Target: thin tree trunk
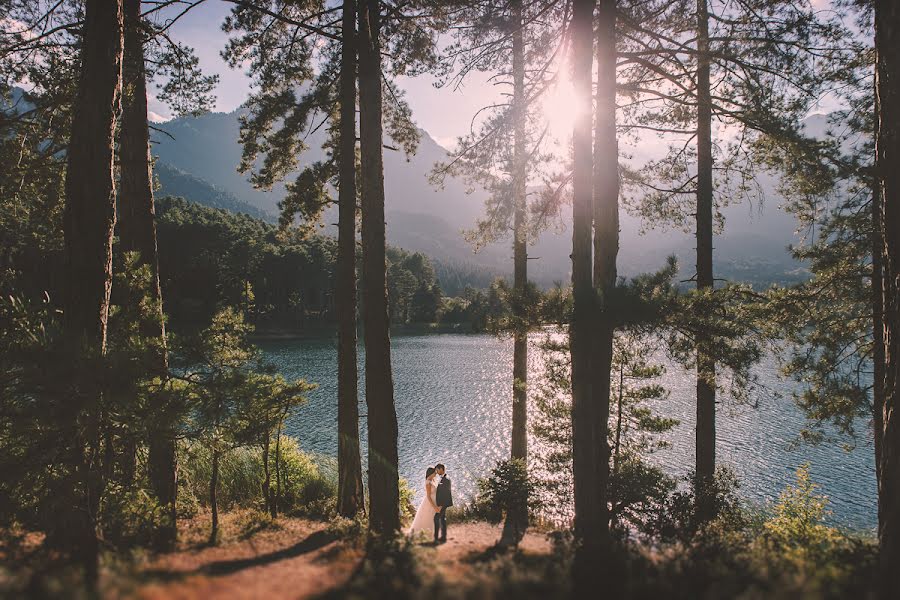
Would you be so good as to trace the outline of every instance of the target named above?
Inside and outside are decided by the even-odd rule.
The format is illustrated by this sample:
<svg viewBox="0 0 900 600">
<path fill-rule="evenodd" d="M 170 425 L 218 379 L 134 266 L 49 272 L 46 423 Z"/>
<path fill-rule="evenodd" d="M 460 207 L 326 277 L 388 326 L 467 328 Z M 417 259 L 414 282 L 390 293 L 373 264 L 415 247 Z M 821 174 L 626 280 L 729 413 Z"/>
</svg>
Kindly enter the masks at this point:
<svg viewBox="0 0 900 600">
<path fill-rule="evenodd" d="M 511 7 L 512 15 L 512 49 L 514 124 L 513 189 L 514 217 L 513 230 L 514 276 L 513 285 L 516 298 L 515 306 L 517 323 L 514 333 L 513 366 L 511 458 L 527 462 L 527 330 L 524 299 L 527 283 L 527 236 L 526 227 L 527 190 L 526 186 L 527 172 L 525 62 L 524 38 L 521 0 L 514 0 Z M 524 536 L 528 523 L 528 507 L 526 503 L 511 508 L 507 513 L 501 538 L 501 546 L 516 546 Z"/>
<path fill-rule="evenodd" d="M 593 51 L 593 22 L 594 0 L 575 0 L 573 5 L 572 42 L 572 64 L 575 93 L 579 106 L 573 132 L 573 235 L 572 268 L 573 312 L 569 328 L 571 364 L 573 460 L 574 514 L 574 533 L 577 546 L 574 569 L 576 589 L 587 592 L 593 579 L 597 545 L 603 528 L 603 521 L 598 509 L 595 428 L 597 408 L 593 403 L 592 343 L 595 297 L 592 282 L 592 224 L 593 220 L 591 94 Z"/>
<path fill-rule="evenodd" d="M 87 0 L 85 7 L 80 76 L 67 155 L 65 187 L 64 231 L 67 281 L 64 299 L 64 326 L 72 350 L 88 359 L 100 358 L 105 352 L 112 274 L 112 245 L 115 222 L 115 192 L 113 174 L 116 116 L 120 103 L 123 17 L 121 1 Z M 94 587 L 98 576 L 97 513 L 103 486 L 101 450 L 101 388 L 95 384 L 80 384 L 65 410 L 72 410 L 73 433 L 69 459 L 72 478 L 62 497 L 67 499 L 59 517 L 58 529 L 49 535 L 83 561 L 87 584 Z"/>
<path fill-rule="evenodd" d="M 697 162 L 696 259 L 696 283 L 698 290 L 713 289 L 713 165 L 711 123 L 712 119 L 711 102 L 708 22 L 709 18 L 707 0 L 697 0 L 698 59 L 697 76 Z M 712 487 L 715 471 L 716 436 L 715 413 L 715 362 L 705 336 L 697 334 L 697 349 L 696 463 L 697 513 L 701 520 L 708 520 L 714 517 L 715 500 Z"/>
<path fill-rule="evenodd" d="M 617 276 L 617 257 L 619 245 L 618 184 L 618 149 L 616 125 L 616 0 L 602 0 L 598 3 L 597 56 L 597 90 L 595 124 L 593 186 L 594 212 L 593 216 L 594 238 L 593 281 L 597 302 L 594 326 L 592 368 L 594 380 L 592 388 L 592 402 L 595 406 L 594 432 L 596 481 L 594 493 L 601 522 L 601 550 L 608 550 L 608 527 L 610 519 L 608 490 L 610 453 L 608 434 L 609 411 L 612 391 L 611 386 L 615 319 L 611 298 L 615 291 Z"/>
<path fill-rule="evenodd" d="M 275 465 L 276 487 L 272 505 L 271 513 L 273 517 L 277 517 L 280 505 L 282 489 L 281 464 L 281 442 L 283 418 L 279 421 L 276 435 L 275 458 Z"/>
<path fill-rule="evenodd" d="M 263 447 L 263 466 L 264 472 L 263 493 L 265 506 L 266 510 L 272 518 L 276 518 L 277 514 L 275 510 L 272 496 L 270 466 L 269 463 L 271 434 L 267 431 L 265 435 Z"/>
<path fill-rule="evenodd" d="M 881 196 L 879 188 L 876 184 L 873 188 L 873 205 L 872 209 L 873 223 L 872 280 L 873 338 L 873 430 L 876 476 L 876 481 L 880 481 L 881 451 L 883 432 L 883 423 L 885 359 L 883 311 L 883 293 L 882 250 L 884 242 L 882 233 L 881 214 Z"/>
<path fill-rule="evenodd" d="M 211 529 L 210 539 L 210 543 L 215 544 L 218 539 L 218 528 L 219 524 L 217 498 L 217 490 L 219 474 L 219 450 L 213 451 L 212 464 L 212 470 L 210 484 Z"/>
<path fill-rule="evenodd" d="M 370 510 L 369 527 L 374 534 L 391 534 L 400 530 L 398 455 L 397 443 L 398 429 L 393 396 L 386 275 L 386 242 L 382 143 L 382 93 L 379 1 L 365 0 L 360 4 L 359 21 L 359 78 L 362 196 L 363 293 L 365 300 L 363 310 L 365 354 L 368 445 Z"/>
<path fill-rule="evenodd" d="M 885 368 L 884 379 L 883 428 L 879 490 L 879 531 L 881 571 L 881 594 L 883 598 L 892 597 L 900 587 L 900 467 L 900 417 L 896 411 L 900 398 L 900 4 L 890 0 L 876 0 L 875 5 L 876 91 L 878 112 L 876 116 L 876 166 L 881 194 L 881 218 L 883 238 L 882 252 Z"/>
<path fill-rule="evenodd" d="M 150 294 L 155 306 L 155 314 L 141 323 L 141 332 L 145 337 L 159 341 L 152 347 L 155 354 L 152 361 L 153 373 L 162 379 L 167 376 L 167 362 L 166 339 L 159 274 L 155 214 L 150 155 L 146 80 L 140 0 L 124 0 L 125 24 L 123 70 L 123 107 L 120 140 L 120 191 L 118 205 L 118 229 L 122 251 L 139 253 L 139 264 L 147 264 L 151 270 Z M 166 508 L 167 520 L 160 529 L 158 543 L 164 548 L 173 546 L 176 538 L 176 505 L 177 471 L 175 437 L 163 406 L 158 406 L 154 412 L 154 419 L 149 423 L 150 433 L 148 458 L 150 487 L 159 504 Z"/>
<path fill-rule="evenodd" d="M 345 0 L 343 6 L 340 113 L 339 196 L 337 278 L 336 308 L 338 319 L 338 515 L 351 518 L 364 508 L 364 498 L 359 439 L 356 294 L 356 213 L 357 209 L 356 172 L 356 0 Z"/>
<path fill-rule="evenodd" d="M 624 388 L 624 375 L 625 365 L 621 364 L 619 374 L 619 390 L 617 402 L 616 428 L 615 435 L 612 470 L 613 474 L 617 473 L 620 459 L 621 439 L 623 420 Z"/>
</svg>

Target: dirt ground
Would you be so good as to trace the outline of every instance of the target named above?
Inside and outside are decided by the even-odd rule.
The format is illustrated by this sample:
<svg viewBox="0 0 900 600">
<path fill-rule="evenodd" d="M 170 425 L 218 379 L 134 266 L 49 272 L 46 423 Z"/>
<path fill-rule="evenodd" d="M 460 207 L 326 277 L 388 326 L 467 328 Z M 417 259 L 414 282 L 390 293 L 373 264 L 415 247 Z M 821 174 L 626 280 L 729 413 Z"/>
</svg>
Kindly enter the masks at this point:
<svg viewBox="0 0 900 600">
<path fill-rule="evenodd" d="M 105 598 L 139 598 L 145 600 L 178 599 L 188 600 L 310 598 L 322 595 L 339 588 L 347 582 L 364 557 L 360 546 L 336 538 L 326 523 L 299 519 L 282 519 L 273 524 L 248 526 L 245 515 L 231 514 L 223 520 L 224 539 L 217 546 L 208 546 L 202 542 L 205 529 L 202 522 L 189 524 L 178 551 L 141 561 L 132 571 L 111 577 L 103 587 Z M 464 582 L 476 567 L 473 558 L 488 551 L 499 540 L 500 528 L 486 523 L 462 523 L 449 527 L 447 543 L 436 546 L 429 543 L 420 543 L 420 557 L 426 567 L 447 580 Z M 548 554 L 551 550 L 550 541 L 541 533 L 529 533 L 519 548 L 526 554 Z"/>
</svg>

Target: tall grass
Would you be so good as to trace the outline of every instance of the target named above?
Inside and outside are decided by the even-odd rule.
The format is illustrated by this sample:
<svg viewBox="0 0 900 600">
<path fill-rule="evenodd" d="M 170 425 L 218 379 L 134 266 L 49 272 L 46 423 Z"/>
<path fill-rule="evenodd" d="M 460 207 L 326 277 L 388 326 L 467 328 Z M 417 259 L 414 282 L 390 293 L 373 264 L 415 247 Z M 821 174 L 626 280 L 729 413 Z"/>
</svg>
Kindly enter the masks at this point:
<svg viewBox="0 0 900 600">
<path fill-rule="evenodd" d="M 269 458 L 272 491 L 280 490 L 278 505 L 281 512 L 292 516 L 329 517 L 333 511 L 336 494 L 336 479 L 333 472 L 321 458 L 302 451 L 295 439 L 285 435 L 281 440 L 280 473 L 280 487 L 277 481 L 274 455 Z M 241 507 L 256 507 L 264 510 L 263 491 L 264 473 L 262 452 L 260 448 L 242 447 L 220 454 L 219 467 L 218 501 L 221 509 Z M 212 472 L 212 450 L 199 442 L 186 442 L 179 446 L 179 472 L 178 505 L 181 516 L 189 516 L 209 505 L 209 484 Z"/>
</svg>

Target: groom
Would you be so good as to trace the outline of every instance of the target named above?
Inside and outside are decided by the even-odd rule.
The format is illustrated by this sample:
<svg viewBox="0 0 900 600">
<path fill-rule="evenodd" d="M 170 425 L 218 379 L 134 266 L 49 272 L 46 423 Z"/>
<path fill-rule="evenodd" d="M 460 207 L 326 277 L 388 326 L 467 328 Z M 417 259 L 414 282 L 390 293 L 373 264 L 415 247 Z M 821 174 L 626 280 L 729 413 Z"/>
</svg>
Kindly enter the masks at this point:
<svg viewBox="0 0 900 600">
<path fill-rule="evenodd" d="M 435 468 L 439 481 L 436 491 L 436 502 L 438 509 L 434 517 L 434 538 L 435 542 L 445 543 L 447 539 L 446 509 L 453 505 L 450 479 L 445 473 L 445 468 L 443 464 L 437 464 Z"/>
</svg>

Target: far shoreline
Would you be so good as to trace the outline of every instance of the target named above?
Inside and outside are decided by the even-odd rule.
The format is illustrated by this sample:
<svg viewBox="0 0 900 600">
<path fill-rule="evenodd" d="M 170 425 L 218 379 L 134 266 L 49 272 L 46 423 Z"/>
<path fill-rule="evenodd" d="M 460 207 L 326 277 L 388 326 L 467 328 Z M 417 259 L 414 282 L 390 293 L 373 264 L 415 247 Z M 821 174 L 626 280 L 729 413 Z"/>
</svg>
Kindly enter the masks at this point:
<svg viewBox="0 0 900 600">
<path fill-rule="evenodd" d="M 258 329 L 249 336 L 252 341 L 285 341 L 306 339 L 337 335 L 337 326 L 325 325 L 320 325 L 303 329 L 289 329 L 285 328 L 267 329 Z M 489 332 L 473 330 L 470 323 L 411 323 L 413 324 L 392 325 L 390 331 L 392 335 L 459 334 L 472 335 L 485 334 Z M 362 338 L 362 327 L 357 335 Z"/>
</svg>

